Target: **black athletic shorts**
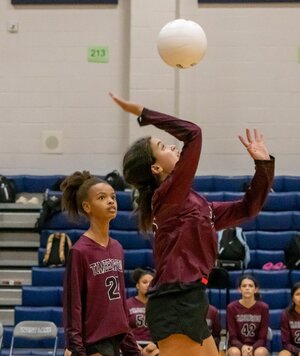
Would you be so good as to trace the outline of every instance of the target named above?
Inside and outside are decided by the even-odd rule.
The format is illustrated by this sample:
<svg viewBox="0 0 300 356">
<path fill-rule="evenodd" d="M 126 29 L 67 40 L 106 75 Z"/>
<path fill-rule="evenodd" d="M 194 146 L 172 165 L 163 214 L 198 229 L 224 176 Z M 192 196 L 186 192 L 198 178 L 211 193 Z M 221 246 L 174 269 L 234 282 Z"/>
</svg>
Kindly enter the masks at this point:
<svg viewBox="0 0 300 356">
<path fill-rule="evenodd" d="M 206 318 L 209 304 L 205 286 L 199 282 L 189 285 L 177 283 L 164 286 L 153 292 L 148 293 L 149 298 L 146 309 L 146 321 L 151 333 L 152 341 L 157 342 L 173 334 L 179 333 L 187 336 L 196 342 L 202 344 L 203 340 L 207 338 L 211 335 L 207 325 Z"/>
<path fill-rule="evenodd" d="M 90 345 L 86 347 L 86 351 L 87 355 L 91 355 L 97 353 L 99 353 L 104 356 L 120 356 L 120 345 L 125 335 L 121 334 L 122 335 L 118 335 L 105 339 L 104 339 L 94 344 Z"/>
</svg>

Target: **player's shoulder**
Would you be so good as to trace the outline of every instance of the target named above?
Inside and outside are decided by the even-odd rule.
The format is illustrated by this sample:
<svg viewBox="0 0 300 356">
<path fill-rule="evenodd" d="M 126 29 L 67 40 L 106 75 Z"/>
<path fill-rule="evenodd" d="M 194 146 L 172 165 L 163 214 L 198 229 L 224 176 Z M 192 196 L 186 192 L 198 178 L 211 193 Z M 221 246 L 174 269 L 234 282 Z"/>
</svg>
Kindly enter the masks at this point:
<svg viewBox="0 0 300 356">
<path fill-rule="evenodd" d="M 233 300 L 235 301 L 230 302 L 227 307 L 228 309 L 232 309 L 236 308 L 240 306 L 240 304 L 238 300 Z"/>
<path fill-rule="evenodd" d="M 118 240 L 115 239 L 110 237 L 110 243 L 111 247 L 116 248 L 114 249 L 119 249 L 123 251 L 123 248 L 121 244 Z"/>
<path fill-rule="evenodd" d="M 258 308 L 269 310 L 269 308 L 268 304 L 262 301 L 263 300 L 258 300 L 256 303 L 257 307 L 260 307 Z"/>
<path fill-rule="evenodd" d="M 135 302 L 136 298 L 133 296 L 126 299 L 126 304 L 129 306 L 131 306 L 135 304 Z"/>
<path fill-rule="evenodd" d="M 80 251 L 87 247 L 88 247 L 89 243 L 90 243 L 90 239 L 85 236 L 86 235 L 81 235 L 75 243 L 73 244 L 72 249 L 73 250 Z"/>
<path fill-rule="evenodd" d="M 218 310 L 214 305 L 210 304 L 209 305 L 209 311 L 216 313 L 218 312 Z"/>
</svg>

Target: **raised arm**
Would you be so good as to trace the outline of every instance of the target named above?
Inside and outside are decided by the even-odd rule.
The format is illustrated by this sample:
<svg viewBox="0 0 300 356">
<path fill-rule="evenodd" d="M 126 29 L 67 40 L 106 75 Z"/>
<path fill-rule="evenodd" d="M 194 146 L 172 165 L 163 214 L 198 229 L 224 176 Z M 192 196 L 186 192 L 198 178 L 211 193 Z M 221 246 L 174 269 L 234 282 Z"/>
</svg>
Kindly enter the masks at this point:
<svg viewBox="0 0 300 356">
<path fill-rule="evenodd" d="M 254 159 L 255 165 L 255 173 L 250 185 L 242 199 L 237 201 L 221 202 L 215 202 L 212 204 L 215 220 L 215 226 L 217 230 L 239 225 L 247 220 L 256 216 L 261 210 L 273 183 L 275 162 L 274 157 L 270 156 L 269 152 L 263 140 L 262 134 L 255 129 L 254 131 L 254 135 L 252 136 L 248 128 L 246 131 L 246 138 L 239 136 L 240 141 L 247 150 L 250 156 Z"/>
<path fill-rule="evenodd" d="M 185 198 L 191 188 L 192 184 L 198 165 L 202 144 L 202 133 L 200 128 L 194 123 L 184 120 L 162 113 L 146 109 L 142 105 L 130 102 L 120 98 L 115 95 L 110 93 L 113 100 L 124 110 L 135 115 L 139 116 L 138 121 L 141 126 L 148 125 L 152 125 L 168 133 L 184 143 L 179 160 L 176 165 L 174 170 L 166 181 L 163 182 L 165 187 L 164 192 L 164 196 L 159 199 L 163 198 L 164 203 L 167 203 L 175 205 L 180 205 Z"/>
<path fill-rule="evenodd" d="M 255 160 L 270 160 L 270 157 L 269 152 L 263 140 L 263 135 L 256 129 L 253 130 L 253 136 L 248 128 L 247 130 L 246 128 L 246 138 L 242 137 L 244 136 L 239 136 L 239 138 L 241 142 L 246 148 L 251 157 Z"/>
<path fill-rule="evenodd" d="M 120 106 L 126 112 L 134 114 L 136 116 L 140 116 L 142 112 L 144 107 L 142 105 L 129 101 L 125 100 L 122 98 L 110 92 L 109 94 L 116 104 Z"/>
</svg>

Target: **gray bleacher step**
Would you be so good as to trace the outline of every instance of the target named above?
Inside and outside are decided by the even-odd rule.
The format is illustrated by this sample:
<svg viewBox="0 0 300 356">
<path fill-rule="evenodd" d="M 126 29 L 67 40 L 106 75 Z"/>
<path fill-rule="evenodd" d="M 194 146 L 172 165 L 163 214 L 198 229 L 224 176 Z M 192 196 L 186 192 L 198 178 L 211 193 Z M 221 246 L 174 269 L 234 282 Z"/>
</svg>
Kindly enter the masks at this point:
<svg viewBox="0 0 300 356">
<path fill-rule="evenodd" d="M 9 288 L 2 289 L 4 288 L 0 288 L 0 306 L 11 305 L 9 306 L 16 305 L 21 305 L 22 303 L 22 290 L 21 288 L 7 289 Z"/>
<path fill-rule="evenodd" d="M 3 326 L 13 326 L 14 324 L 14 309 L 12 308 L 2 308 L 4 309 L 0 309 L 0 319 Z"/>
<path fill-rule="evenodd" d="M 28 248 L 32 247 L 34 248 L 38 248 L 40 244 L 40 236 L 38 233 L 22 231 L 0 231 L 0 248 L 3 247 L 24 247 Z"/>
<path fill-rule="evenodd" d="M 31 285 L 32 283 L 32 273 L 31 269 L 0 269 L 0 285 L 3 284 L 11 284 L 15 281 L 21 282 L 22 285 Z"/>
<path fill-rule="evenodd" d="M 37 219 L 40 216 L 39 212 L 18 212 L 16 211 L 12 212 L 0 211 L 0 228 L 13 229 L 17 228 L 21 229 L 24 228 L 28 228 L 33 229 Z"/>
<path fill-rule="evenodd" d="M 38 253 L 37 251 L 19 250 L 13 251 L 15 250 L 0 250 L 0 266 L 12 266 L 16 267 L 23 266 L 34 266 L 38 265 Z"/>
</svg>

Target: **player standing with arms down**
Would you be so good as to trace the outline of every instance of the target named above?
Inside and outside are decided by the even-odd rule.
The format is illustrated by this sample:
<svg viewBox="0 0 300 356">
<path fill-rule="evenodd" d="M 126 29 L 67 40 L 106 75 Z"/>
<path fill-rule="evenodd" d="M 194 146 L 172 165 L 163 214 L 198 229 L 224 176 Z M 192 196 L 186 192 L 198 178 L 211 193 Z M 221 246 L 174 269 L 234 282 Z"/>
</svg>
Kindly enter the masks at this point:
<svg viewBox="0 0 300 356">
<path fill-rule="evenodd" d="M 180 153 L 174 145 L 166 145 L 160 139 L 153 137 L 144 137 L 135 142 L 126 153 L 123 160 L 123 172 L 126 182 L 138 190 L 139 196 L 137 201 L 141 229 L 145 231 L 152 229 L 154 236 L 154 256 L 156 272 L 150 293 L 146 311 L 146 319 L 153 340 L 158 342 L 160 356 L 207 355 L 213 356 L 218 354 L 214 340 L 210 334 L 205 320 L 209 303 L 205 290 L 209 275 L 217 256 L 217 245 L 216 230 L 236 226 L 258 214 L 262 207 L 272 184 L 274 173 L 274 159 L 270 157 L 261 135 L 254 129 L 254 137 L 246 130 L 247 139 L 240 136 L 240 140 L 255 161 L 256 171 L 249 188 L 242 200 L 231 202 L 209 202 L 191 189 L 201 152 L 202 140 L 201 129 L 195 124 L 161 113 L 149 110 L 138 104 L 124 100 L 110 93 L 113 100 L 124 110 L 137 116 L 140 126 L 153 125 L 167 132 L 185 144 Z"/>
<path fill-rule="evenodd" d="M 117 211 L 116 195 L 114 189 L 106 182 L 92 175 L 86 171 L 75 173 L 64 180 L 61 186 L 63 192 L 62 201 L 63 207 L 74 217 L 79 217 L 82 213 L 88 218 L 90 227 L 73 246 L 69 254 L 66 271 L 64 289 L 64 325 L 66 344 L 66 348 L 70 351 L 72 356 L 119 356 L 120 346 L 124 356 L 137 356 L 142 355 L 132 335 L 128 334 L 129 328 L 127 315 L 124 279 L 124 252 L 119 242 L 109 237 L 109 222 L 116 217 Z"/>
</svg>

